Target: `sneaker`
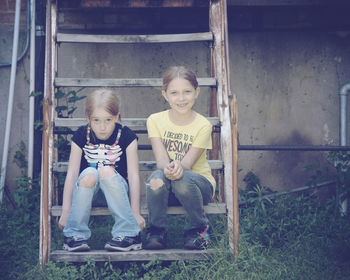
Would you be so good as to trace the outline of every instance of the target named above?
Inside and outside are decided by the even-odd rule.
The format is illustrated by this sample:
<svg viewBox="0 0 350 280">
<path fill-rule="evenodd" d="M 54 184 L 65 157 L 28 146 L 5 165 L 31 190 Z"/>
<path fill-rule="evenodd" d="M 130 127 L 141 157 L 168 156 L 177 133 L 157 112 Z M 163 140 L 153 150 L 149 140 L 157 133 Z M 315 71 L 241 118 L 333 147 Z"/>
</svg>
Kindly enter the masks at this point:
<svg viewBox="0 0 350 280">
<path fill-rule="evenodd" d="M 163 249 L 166 247 L 167 232 L 168 231 L 164 228 L 152 226 L 148 228 L 147 232 L 147 236 L 143 246 L 144 249 L 156 250 Z"/>
<path fill-rule="evenodd" d="M 64 237 L 64 240 L 63 249 L 70 252 L 85 251 L 89 251 L 90 249 L 90 248 L 87 242 L 87 239 L 86 239 L 79 237 Z"/>
<path fill-rule="evenodd" d="M 196 250 L 202 250 L 207 248 L 209 244 L 210 240 L 209 230 L 209 226 L 205 226 L 205 227 L 191 229 L 185 232 L 185 238 L 184 247 L 185 249 Z"/>
<path fill-rule="evenodd" d="M 142 245 L 140 233 L 136 236 L 132 237 L 127 236 L 125 237 L 116 237 L 111 240 L 112 241 L 107 242 L 104 248 L 107 250 L 112 251 L 123 251 L 140 250 L 142 249 Z"/>
</svg>

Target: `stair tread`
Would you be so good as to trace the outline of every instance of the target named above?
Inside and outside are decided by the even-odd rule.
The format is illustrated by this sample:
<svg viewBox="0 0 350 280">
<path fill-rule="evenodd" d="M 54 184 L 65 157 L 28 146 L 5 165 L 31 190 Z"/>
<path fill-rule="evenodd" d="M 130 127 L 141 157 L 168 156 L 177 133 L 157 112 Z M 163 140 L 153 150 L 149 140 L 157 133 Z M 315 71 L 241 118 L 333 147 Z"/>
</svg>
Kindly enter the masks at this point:
<svg viewBox="0 0 350 280">
<path fill-rule="evenodd" d="M 102 86 L 103 87 L 162 87 L 162 78 L 136 78 L 110 79 L 100 78 L 102 79 L 96 78 L 68 78 L 56 77 L 54 82 L 55 86 L 64 86 L 69 87 L 67 86 L 74 87 L 72 86 L 98 87 Z M 216 86 L 217 82 L 215 78 L 211 77 L 204 78 L 198 78 L 197 80 L 200 86 Z"/>
<path fill-rule="evenodd" d="M 154 161 L 139 161 L 139 167 L 140 171 L 151 171 L 156 169 L 156 162 Z M 68 162 L 53 162 L 53 165 L 52 170 L 55 172 L 63 172 L 67 171 L 68 166 Z M 208 160 L 209 165 L 211 169 L 216 170 L 222 169 L 223 167 L 223 161 L 221 160 Z"/>
<path fill-rule="evenodd" d="M 204 206 L 204 211 L 209 214 L 221 214 L 226 213 L 226 207 L 225 203 L 218 203 L 212 202 L 214 203 L 208 203 L 210 204 Z M 110 212 L 107 207 L 93 207 L 91 213 L 91 215 L 97 216 L 98 215 L 110 215 Z M 185 214 L 186 212 L 182 206 L 169 206 L 167 210 L 167 214 Z M 62 206 L 52 206 L 51 211 L 51 215 L 54 216 L 61 216 Z M 145 207 L 141 207 L 141 214 L 144 215 L 148 215 L 148 211 Z"/>
<path fill-rule="evenodd" d="M 171 249 L 166 249 L 162 250 L 144 250 L 124 252 L 112 252 L 104 250 L 93 250 L 85 252 L 69 252 L 62 250 L 57 250 L 50 253 L 50 261 L 75 262 L 83 262 L 92 259 L 96 261 L 147 261 L 156 259 L 163 260 L 169 260 L 173 261 L 178 260 L 196 260 L 208 258 L 208 254 L 212 254 L 218 251 L 214 249 L 199 250 Z"/>
<path fill-rule="evenodd" d="M 152 34 L 130 35 L 119 35 L 97 34 L 80 34 L 62 33 L 58 33 L 56 38 L 57 42 L 76 43 L 165 43 L 178 42 L 209 41 L 213 41 L 213 34 L 210 32 L 201 32 L 199 33 L 194 33 L 172 34 Z"/>
<path fill-rule="evenodd" d="M 78 127 L 86 124 L 87 123 L 86 118 L 55 118 L 55 126 L 58 127 Z M 142 128 L 146 129 L 146 124 L 147 118 L 122 118 L 122 124 L 132 129 L 133 128 Z M 214 126 L 218 126 L 220 125 L 220 121 L 218 117 L 207 117 L 208 121 Z"/>
</svg>

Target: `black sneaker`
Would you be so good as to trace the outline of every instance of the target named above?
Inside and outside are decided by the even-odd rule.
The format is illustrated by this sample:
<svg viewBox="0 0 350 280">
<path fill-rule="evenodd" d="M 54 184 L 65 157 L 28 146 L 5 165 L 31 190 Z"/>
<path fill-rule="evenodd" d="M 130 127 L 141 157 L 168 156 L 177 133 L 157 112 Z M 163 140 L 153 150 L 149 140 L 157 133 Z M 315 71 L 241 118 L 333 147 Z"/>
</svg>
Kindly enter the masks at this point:
<svg viewBox="0 0 350 280">
<path fill-rule="evenodd" d="M 209 226 L 205 226 L 205 227 L 191 229 L 185 232 L 185 238 L 184 247 L 185 249 L 196 250 L 202 250 L 207 248 L 209 244 L 210 240 L 209 230 Z"/>
<path fill-rule="evenodd" d="M 79 237 L 64 237 L 64 241 L 63 248 L 64 250 L 72 252 L 83 251 L 89 251 L 90 249 L 90 248 L 87 242 L 87 239 L 86 239 Z"/>
<path fill-rule="evenodd" d="M 107 250 L 112 251 L 123 251 L 140 250 L 142 249 L 142 245 L 140 233 L 136 236 L 132 237 L 127 236 L 125 237 L 116 237 L 111 240 L 112 241 L 107 242 L 104 248 Z"/>
<path fill-rule="evenodd" d="M 147 236 L 143 246 L 144 249 L 155 250 L 163 249 L 166 247 L 167 231 L 165 228 L 156 227 L 154 226 L 150 226 L 147 231 Z"/>
</svg>

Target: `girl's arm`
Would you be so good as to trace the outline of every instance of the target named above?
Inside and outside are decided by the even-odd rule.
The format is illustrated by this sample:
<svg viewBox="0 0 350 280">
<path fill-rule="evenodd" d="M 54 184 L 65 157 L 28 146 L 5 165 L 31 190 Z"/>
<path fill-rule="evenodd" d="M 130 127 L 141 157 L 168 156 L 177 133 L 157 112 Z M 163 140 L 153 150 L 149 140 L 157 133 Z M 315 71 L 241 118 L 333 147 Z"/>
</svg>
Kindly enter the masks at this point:
<svg viewBox="0 0 350 280">
<path fill-rule="evenodd" d="M 140 186 L 139 167 L 138 152 L 137 148 L 138 146 L 136 138 L 134 141 L 130 143 L 126 150 L 127 164 L 128 177 L 130 193 L 130 202 L 133 213 L 137 221 L 141 231 L 142 231 L 145 226 L 145 222 L 144 218 L 140 215 Z"/>
<path fill-rule="evenodd" d="M 82 150 L 78 145 L 71 141 L 71 148 L 68 167 L 67 173 L 64 186 L 63 197 L 62 212 L 61 216 L 59 220 L 59 226 L 62 230 L 65 226 L 71 207 L 73 190 L 79 175 L 81 157 L 82 155 Z"/>
<path fill-rule="evenodd" d="M 165 177 L 170 180 L 174 180 L 177 178 L 181 178 L 182 176 L 182 172 L 181 175 L 179 170 L 178 169 L 175 176 L 174 171 L 174 162 L 171 162 L 168 155 L 166 150 L 160 138 L 156 137 L 151 137 L 150 140 L 152 147 L 152 149 L 156 162 L 157 169 L 163 170 L 164 172 Z"/>
<path fill-rule="evenodd" d="M 156 161 L 157 169 L 161 169 L 162 170 L 168 166 L 170 162 L 170 160 L 166 150 L 161 140 L 161 138 L 155 137 L 151 137 L 150 140 L 152 146 L 152 150 Z"/>
<path fill-rule="evenodd" d="M 187 152 L 184 157 L 181 161 L 181 165 L 184 170 L 191 170 L 196 161 L 198 160 L 204 151 L 204 149 L 203 148 L 191 147 Z"/>
</svg>

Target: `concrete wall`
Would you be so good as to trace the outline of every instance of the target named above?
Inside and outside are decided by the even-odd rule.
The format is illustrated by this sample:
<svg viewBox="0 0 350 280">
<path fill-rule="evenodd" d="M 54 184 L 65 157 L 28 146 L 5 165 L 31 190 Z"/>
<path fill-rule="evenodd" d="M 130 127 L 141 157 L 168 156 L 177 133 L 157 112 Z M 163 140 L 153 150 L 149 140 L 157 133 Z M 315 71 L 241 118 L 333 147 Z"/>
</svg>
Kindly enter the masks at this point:
<svg viewBox="0 0 350 280">
<path fill-rule="evenodd" d="M 29 114 L 28 105 L 29 87 L 28 83 L 29 71 L 29 57 L 27 52 L 18 63 L 17 68 L 15 85 L 11 132 L 9 144 L 8 166 L 6 180 L 6 186 L 15 187 L 15 178 L 21 175 L 21 171 L 14 161 L 14 157 L 15 153 L 19 148 L 21 141 L 28 142 L 28 118 Z M 13 35 L 13 30 L 15 10 L 15 0 L 0 0 L 0 64 L 11 63 L 12 57 Z M 0 69 L 0 129 L 2 137 L 0 137 L 0 155 L 2 160 L 3 153 L 4 137 L 8 104 L 9 88 L 10 80 L 11 66 L 1 66 Z M 26 1 L 21 1 L 21 7 L 20 30 L 18 49 L 18 56 L 22 53 L 25 48 L 26 42 Z"/>
<path fill-rule="evenodd" d="M 350 81 L 350 27 L 349 20 L 343 16 L 343 9 L 291 7 L 239 8 L 229 7 L 229 34 L 232 92 L 237 95 L 239 140 L 241 145 L 339 145 L 339 118 L 338 93 L 341 86 Z M 92 77 L 96 78 L 131 77 L 159 77 L 168 66 L 175 64 L 189 64 L 201 77 L 209 75 L 209 53 L 207 43 L 185 43 L 187 44 L 124 45 L 88 45 L 78 44 L 68 45 L 62 44 L 59 49 L 60 61 L 58 66 L 59 77 Z M 189 25 L 187 20 L 182 26 L 178 14 L 168 10 L 161 14 L 155 10 L 145 10 L 140 14 L 130 11 L 129 17 L 125 14 L 115 13 L 102 14 L 94 12 L 81 14 L 66 10 L 59 17 L 60 27 L 65 29 L 80 28 L 98 31 L 106 27 L 108 31 L 134 32 L 141 27 L 144 32 L 152 30 L 163 34 L 167 28 L 174 32 L 203 31 L 207 25 L 207 11 L 202 8 L 194 15 L 191 9 L 182 12 L 182 18 L 192 17 Z M 292 188 L 304 185 L 310 176 L 302 171 L 304 166 L 320 161 L 327 165 L 326 152 L 287 152 L 239 151 L 240 185 L 244 187 L 243 179 L 247 172 L 252 171 L 260 178 L 262 184 L 277 190 Z M 167 108 L 167 104 L 160 97 L 160 91 L 156 89 L 119 89 L 122 106 L 122 117 L 145 117 L 149 114 Z M 7 182 L 11 184 L 15 173 L 19 169 L 12 163 L 13 154 L 20 139 L 26 141 L 27 125 L 27 86 L 24 76 L 28 75 L 28 58 L 19 64 L 16 88 L 16 112 L 18 128 L 13 131 L 9 161 L 10 165 Z M 208 115 L 208 90 L 204 88 L 199 101 L 195 108 L 204 115 Z M 1 83 L 0 94 L 6 99 L 9 69 L 0 68 Z M 1 102 L 1 128 L 4 128 L 5 105 Z M 141 159 L 148 159 L 153 155 L 149 152 L 140 152 Z M 88 94 L 92 88 L 83 89 L 79 94 Z M 147 143 L 147 137 L 141 136 L 141 144 Z M 82 116 L 82 105 L 75 116 Z M 122 27 L 129 26 L 129 31 Z"/>
<path fill-rule="evenodd" d="M 349 69 L 350 63 L 350 41 L 349 22 L 343 9 L 331 7 L 267 7 L 248 9 L 230 9 L 230 55 L 232 92 L 237 95 L 238 105 L 238 118 L 239 144 L 244 145 L 339 145 L 339 88 L 350 81 Z M 281 190 L 304 185 L 314 174 L 302 172 L 305 166 L 320 163 L 323 168 L 327 167 L 334 170 L 327 160 L 327 152 L 267 151 L 239 151 L 240 185 L 245 185 L 242 181 L 247 172 L 252 171 L 261 179 L 261 183 L 277 190 Z"/>
<path fill-rule="evenodd" d="M 244 145 L 339 145 L 339 89 L 345 83 L 349 81 L 350 52 L 349 54 L 350 36 L 342 37 L 335 32 L 331 33 L 317 32 L 301 32 L 294 31 L 286 33 L 267 32 L 263 33 L 248 33 L 237 36 L 231 35 L 231 68 L 232 88 L 238 99 L 239 142 Z M 303 176 L 302 169 L 309 164 L 316 164 L 318 160 L 324 161 L 326 154 L 322 152 L 291 152 L 283 151 L 269 152 L 257 151 L 253 152 L 241 151 L 239 155 L 239 164 L 243 177 L 246 171 L 251 170 L 262 179 L 263 183 L 275 189 L 282 189 L 304 185 L 307 176 Z"/>
</svg>

